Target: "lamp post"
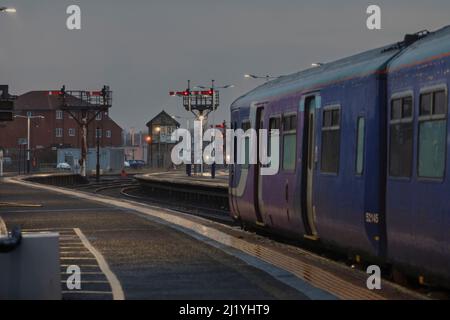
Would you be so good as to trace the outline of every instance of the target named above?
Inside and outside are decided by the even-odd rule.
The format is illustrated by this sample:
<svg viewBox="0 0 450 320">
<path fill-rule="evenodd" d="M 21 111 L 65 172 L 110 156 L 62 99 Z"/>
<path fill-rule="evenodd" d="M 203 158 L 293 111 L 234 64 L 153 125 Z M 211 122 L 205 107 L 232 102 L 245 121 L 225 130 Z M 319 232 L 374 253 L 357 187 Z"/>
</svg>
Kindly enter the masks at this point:
<svg viewBox="0 0 450 320">
<path fill-rule="evenodd" d="M 158 131 L 159 136 L 158 139 L 158 150 L 157 165 L 158 169 L 160 167 L 161 151 L 161 127 L 159 126 L 155 129 L 157 133 Z"/>
<path fill-rule="evenodd" d="M 9 13 L 15 13 L 18 11 L 14 8 L 10 7 L 0 7 L 0 12 Z"/>
<path fill-rule="evenodd" d="M 235 86 L 234 84 L 230 84 L 223 86 L 216 86 L 215 84 L 215 80 L 212 80 L 212 84 L 210 88 L 210 89 L 212 93 L 212 110 L 215 111 L 216 109 L 216 94 L 218 89 L 223 89 L 234 88 Z M 200 114 L 199 119 L 201 122 L 201 136 L 203 136 L 203 122 L 205 118 L 202 114 L 201 116 Z M 201 173 L 203 177 L 204 169 L 203 158 L 202 157 L 201 168 Z M 201 85 L 199 85 L 194 88 L 204 89 L 208 89 L 208 87 Z M 213 143 L 215 147 L 215 138 Z M 202 152 L 203 150 L 203 145 L 202 147 Z M 214 123 L 214 118 L 213 121 Z"/>
<path fill-rule="evenodd" d="M 96 140 L 96 181 L 97 183 L 100 182 L 100 133 L 101 131 L 100 127 L 97 127 L 96 132 L 97 139 Z"/>
<path fill-rule="evenodd" d="M 30 137 L 31 123 L 31 119 L 45 119 L 45 117 L 43 116 L 34 116 L 28 115 L 26 116 L 16 115 L 15 118 L 22 118 L 27 119 L 27 165 L 27 172 L 29 175 L 31 168 L 31 158 Z"/>
<path fill-rule="evenodd" d="M 203 152 L 203 122 L 205 119 L 206 118 L 202 115 L 199 116 L 200 123 L 200 127 L 202 140 L 202 144 L 201 151 L 202 153 L 200 167 L 201 175 L 202 177 L 204 173 L 204 169 Z"/>
</svg>

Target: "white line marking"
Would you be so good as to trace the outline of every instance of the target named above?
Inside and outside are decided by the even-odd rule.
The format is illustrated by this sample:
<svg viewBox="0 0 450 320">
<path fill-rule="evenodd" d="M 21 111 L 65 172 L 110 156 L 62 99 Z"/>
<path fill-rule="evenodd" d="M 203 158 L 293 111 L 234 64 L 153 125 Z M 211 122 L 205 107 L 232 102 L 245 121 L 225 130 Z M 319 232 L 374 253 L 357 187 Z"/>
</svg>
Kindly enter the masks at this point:
<svg viewBox="0 0 450 320">
<path fill-rule="evenodd" d="M 89 281 L 80 281 L 81 284 L 108 284 L 109 286 L 109 282 L 107 281 L 97 280 L 99 281 L 95 280 L 92 280 L 94 281 L 87 280 Z M 62 281 L 60 282 L 64 284 L 68 282 L 66 280 L 62 280 Z"/>
<path fill-rule="evenodd" d="M 82 242 L 91 253 L 93 254 L 97 261 L 101 270 L 105 275 L 110 284 L 112 289 L 113 299 L 116 300 L 123 300 L 125 299 L 123 290 L 121 285 L 116 275 L 112 272 L 102 254 L 94 248 L 86 237 L 79 228 L 74 228 L 75 233 L 77 234 Z"/>
<path fill-rule="evenodd" d="M 94 257 L 95 258 L 85 257 L 60 257 L 60 260 L 98 260 Z"/>
<path fill-rule="evenodd" d="M 114 296 L 113 292 L 109 291 L 87 291 L 75 290 L 73 291 L 62 291 L 63 294 L 101 294 L 108 295 L 113 294 L 113 296 Z"/>
<path fill-rule="evenodd" d="M 98 268 L 99 270 L 99 266 L 98 265 L 86 264 L 78 264 L 78 265 L 81 269 L 82 267 L 85 268 Z M 62 268 L 66 268 L 73 265 L 74 264 L 61 264 L 61 266 Z"/>
<path fill-rule="evenodd" d="M 82 275 L 105 275 L 101 272 L 82 272 Z M 61 272 L 61 275 L 67 275 L 67 272 Z"/>
</svg>

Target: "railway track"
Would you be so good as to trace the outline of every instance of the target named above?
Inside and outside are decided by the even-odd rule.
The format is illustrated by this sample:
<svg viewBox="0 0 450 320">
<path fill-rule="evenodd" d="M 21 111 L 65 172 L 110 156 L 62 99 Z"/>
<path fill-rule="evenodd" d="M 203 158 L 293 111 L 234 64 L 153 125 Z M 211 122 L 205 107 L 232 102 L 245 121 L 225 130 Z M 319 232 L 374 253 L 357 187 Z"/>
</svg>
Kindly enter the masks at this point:
<svg viewBox="0 0 450 320">
<path fill-rule="evenodd" d="M 195 190 L 187 190 L 180 188 L 176 190 L 166 187 L 156 188 L 158 187 L 147 188 L 142 186 L 131 178 L 125 179 L 109 179 L 98 183 L 96 182 L 83 185 L 72 186 L 76 189 L 110 196 L 136 200 L 151 205 L 158 206 L 162 206 L 178 212 L 195 215 L 230 225 L 237 225 L 229 215 L 228 205 L 222 195 L 215 192 L 209 192 L 205 190 L 198 192 Z"/>
</svg>

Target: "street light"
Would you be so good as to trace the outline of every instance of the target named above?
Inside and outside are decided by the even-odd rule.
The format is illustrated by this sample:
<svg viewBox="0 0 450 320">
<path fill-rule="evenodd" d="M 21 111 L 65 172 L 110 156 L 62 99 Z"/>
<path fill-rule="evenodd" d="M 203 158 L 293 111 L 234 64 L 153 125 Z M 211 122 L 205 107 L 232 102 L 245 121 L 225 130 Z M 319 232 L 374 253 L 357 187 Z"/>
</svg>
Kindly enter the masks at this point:
<svg viewBox="0 0 450 320">
<path fill-rule="evenodd" d="M 314 67 L 320 67 L 324 65 L 324 63 L 316 62 L 317 63 L 312 63 L 311 66 Z"/>
<path fill-rule="evenodd" d="M 10 7 L 0 7 L 0 12 L 11 13 L 15 13 L 18 11 L 14 8 Z"/>
<path fill-rule="evenodd" d="M 219 87 L 215 86 L 215 89 L 222 89 L 233 88 L 236 86 L 232 84 L 228 85 L 222 86 Z M 194 88 L 194 89 L 198 88 L 199 89 L 209 89 L 209 87 L 199 85 L 195 87 Z"/>
<path fill-rule="evenodd" d="M 27 171 L 28 175 L 30 172 L 31 166 L 31 162 L 30 151 L 31 153 L 30 146 L 30 135 L 31 123 L 31 119 L 45 119 L 45 117 L 43 116 L 31 116 L 30 114 L 26 116 L 16 115 L 15 114 L 14 118 L 22 118 L 27 119 Z"/>
<path fill-rule="evenodd" d="M 251 74 L 245 74 L 244 77 L 248 79 L 265 79 L 267 82 L 272 79 L 277 79 L 281 77 L 282 76 L 272 76 L 270 75 L 262 76 Z"/>
</svg>

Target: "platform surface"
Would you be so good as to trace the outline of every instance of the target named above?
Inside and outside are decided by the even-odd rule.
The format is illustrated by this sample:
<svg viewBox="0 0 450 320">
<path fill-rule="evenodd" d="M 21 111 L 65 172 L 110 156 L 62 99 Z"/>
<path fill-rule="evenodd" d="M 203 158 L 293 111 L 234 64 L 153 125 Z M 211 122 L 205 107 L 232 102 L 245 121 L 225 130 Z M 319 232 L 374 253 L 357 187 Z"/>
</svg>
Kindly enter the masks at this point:
<svg viewBox="0 0 450 320">
<path fill-rule="evenodd" d="M 268 274 L 249 265 L 243 261 L 174 229 L 154 222 L 122 209 L 100 204 L 50 192 L 8 183 L 0 182 L 0 194 L 2 200 L 21 204 L 42 204 L 41 208 L 0 208 L 0 213 L 9 228 L 18 224 L 26 231 L 41 231 L 48 230 L 60 232 L 68 237 L 61 242 L 62 252 L 72 251 L 74 260 L 62 261 L 61 271 L 64 276 L 67 262 L 74 264 L 81 264 L 82 276 L 84 269 L 86 283 L 80 293 L 68 291 L 63 282 L 63 299 L 112 299 L 111 289 L 96 262 L 86 251 L 72 230 L 78 228 L 82 231 L 93 246 L 101 253 L 120 282 L 126 299 L 307 299 L 306 295 L 276 280 Z M 78 252 L 77 248 L 84 249 Z"/>
<path fill-rule="evenodd" d="M 159 182 L 163 182 L 173 184 L 177 184 L 190 185 L 198 187 L 221 188 L 228 188 L 228 172 L 222 171 L 218 171 L 216 175 L 215 179 L 212 179 L 210 173 L 204 173 L 203 177 L 201 174 L 189 176 L 188 177 L 184 171 L 171 171 L 167 172 L 153 173 L 141 175 L 136 175 L 135 177 L 138 181 Z"/>
</svg>

